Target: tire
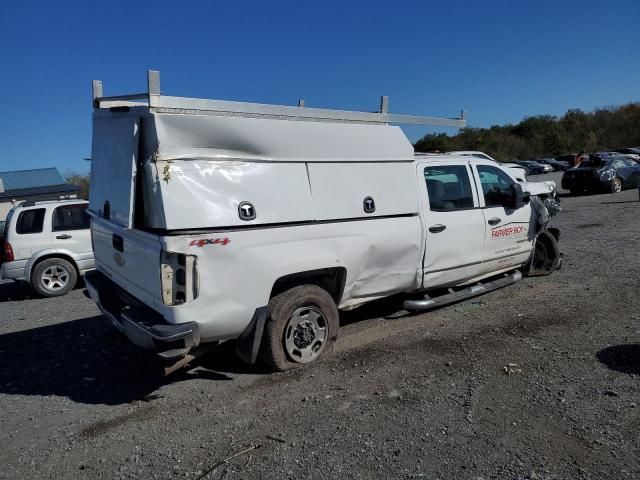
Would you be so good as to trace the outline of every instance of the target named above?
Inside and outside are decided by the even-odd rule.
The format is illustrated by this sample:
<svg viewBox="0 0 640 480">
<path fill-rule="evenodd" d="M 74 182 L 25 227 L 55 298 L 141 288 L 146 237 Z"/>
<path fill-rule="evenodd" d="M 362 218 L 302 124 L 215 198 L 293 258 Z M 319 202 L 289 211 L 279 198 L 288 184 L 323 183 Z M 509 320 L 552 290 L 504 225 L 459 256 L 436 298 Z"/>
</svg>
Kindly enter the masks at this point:
<svg viewBox="0 0 640 480">
<path fill-rule="evenodd" d="M 269 318 L 266 324 L 259 356 L 260 362 L 271 371 L 281 371 L 297 368 L 324 358 L 332 353 L 339 326 L 339 316 L 336 304 L 327 291 L 315 285 L 302 285 L 288 290 L 272 298 L 268 304 Z"/>
<path fill-rule="evenodd" d="M 622 181 L 619 177 L 614 177 L 611 181 L 609 189 L 610 189 L 610 193 L 618 193 L 622 191 Z"/>
<path fill-rule="evenodd" d="M 558 243 L 555 237 L 549 231 L 545 230 L 539 234 L 536 240 L 532 256 L 525 270 L 527 276 L 543 276 L 548 275 L 557 270 L 561 260 L 561 256 Z"/>
<path fill-rule="evenodd" d="M 75 287 L 77 280 L 77 273 L 73 265 L 66 260 L 59 258 L 49 258 L 38 263 L 35 267 L 31 276 L 31 284 L 34 290 L 40 295 L 44 297 L 54 297 L 66 294 Z"/>
</svg>

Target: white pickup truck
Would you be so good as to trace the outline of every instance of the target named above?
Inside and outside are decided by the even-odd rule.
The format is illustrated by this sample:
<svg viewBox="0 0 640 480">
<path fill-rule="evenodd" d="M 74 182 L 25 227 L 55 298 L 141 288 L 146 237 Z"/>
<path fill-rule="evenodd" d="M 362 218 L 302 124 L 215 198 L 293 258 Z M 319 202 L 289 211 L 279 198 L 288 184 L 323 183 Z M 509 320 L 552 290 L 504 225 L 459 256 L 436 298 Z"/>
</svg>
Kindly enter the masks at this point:
<svg viewBox="0 0 640 480">
<path fill-rule="evenodd" d="M 524 274 L 547 274 L 559 268 L 558 229 L 549 228 L 550 217 L 557 209 L 554 190 L 544 186 L 533 195 L 493 161 L 457 156 L 414 156 L 413 147 L 400 128 L 387 123 L 409 122 L 461 126 L 465 120 L 387 114 L 384 100 L 380 113 L 351 112 L 160 96 L 158 73 L 151 71 L 148 93 L 104 98 L 101 83 L 94 80 L 94 113 L 90 207 L 93 246 L 97 270 L 85 276 L 87 292 L 109 319 L 135 344 L 155 351 L 165 362 L 167 373 L 183 365 L 210 346 L 235 339 L 239 355 L 250 363 L 259 359 L 270 368 L 282 370 L 304 365 L 330 353 L 338 333 L 339 310 L 351 309 L 375 299 L 403 292 L 411 293 L 405 303 L 406 310 L 426 310 L 513 283 Z"/>
</svg>

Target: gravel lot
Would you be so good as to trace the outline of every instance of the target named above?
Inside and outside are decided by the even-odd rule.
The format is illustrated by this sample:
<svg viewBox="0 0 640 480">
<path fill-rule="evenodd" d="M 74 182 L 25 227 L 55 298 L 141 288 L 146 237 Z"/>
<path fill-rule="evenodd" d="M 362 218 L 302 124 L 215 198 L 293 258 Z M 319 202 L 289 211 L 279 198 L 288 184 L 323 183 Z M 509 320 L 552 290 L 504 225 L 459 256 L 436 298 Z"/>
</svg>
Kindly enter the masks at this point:
<svg viewBox="0 0 640 480">
<path fill-rule="evenodd" d="M 562 229 L 561 248 L 566 255 L 563 270 L 549 277 L 525 279 L 513 286 L 430 313 L 409 316 L 396 297 L 344 314 L 336 351 L 330 361 L 293 372 L 265 374 L 239 363 L 226 347 L 211 353 L 193 367 L 165 380 L 156 375 L 153 363 L 118 335 L 79 289 L 60 299 L 35 299 L 28 289 L 6 282 L 0 285 L 0 479 L 61 478 L 197 478 L 216 465 L 207 478 L 360 478 L 494 479 L 640 478 L 640 320 L 639 273 L 640 204 L 636 190 L 617 194 L 562 198 L 564 211 L 553 222 Z"/>
</svg>

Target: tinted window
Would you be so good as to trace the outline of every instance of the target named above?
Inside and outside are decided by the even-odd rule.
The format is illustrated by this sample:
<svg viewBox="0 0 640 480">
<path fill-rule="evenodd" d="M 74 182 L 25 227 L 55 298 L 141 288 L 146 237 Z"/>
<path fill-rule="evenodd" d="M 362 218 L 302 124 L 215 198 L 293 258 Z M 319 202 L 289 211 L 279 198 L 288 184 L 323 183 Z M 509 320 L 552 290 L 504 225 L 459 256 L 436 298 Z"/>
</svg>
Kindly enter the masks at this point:
<svg viewBox="0 0 640 480">
<path fill-rule="evenodd" d="M 430 209 L 434 211 L 452 211 L 474 207 L 472 194 L 467 167 L 465 166 L 433 166 L 435 167 L 425 167 L 424 172 L 428 193 L 430 205 Z"/>
<path fill-rule="evenodd" d="M 484 165 L 478 165 L 477 168 L 482 188 L 486 206 L 499 206 L 503 204 L 504 196 L 509 192 L 511 187 L 515 182 L 503 171 L 495 167 Z"/>
<path fill-rule="evenodd" d="M 614 168 L 622 168 L 626 167 L 625 162 L 621 159 L 617 159 L 612 162 Z"/>
<path fill-rule="evenodd" d="M 90 225 L 90 218 L 86 211 L 86 205 L 70 205 L 55 208 L 53 216 L 53 231 L 88 229 Z"/>
<path fill-rule="evenodd" d="M 45 212 L 44 208 L 26 210 L 21 212 L 18 218 L 16 226 L 16 232 L 19 234 L 30 234 L 42 232 Z"/>
<path fill-rule="evenodd" d="M 607 161 L 599 157 L 594 156 L 590 156 L 588 159 L 582 160 L 580 164 L 579 163 L 579 167 L 592 168 L 601 168 L 605 166 L 607 166 Z"/>
</svg>

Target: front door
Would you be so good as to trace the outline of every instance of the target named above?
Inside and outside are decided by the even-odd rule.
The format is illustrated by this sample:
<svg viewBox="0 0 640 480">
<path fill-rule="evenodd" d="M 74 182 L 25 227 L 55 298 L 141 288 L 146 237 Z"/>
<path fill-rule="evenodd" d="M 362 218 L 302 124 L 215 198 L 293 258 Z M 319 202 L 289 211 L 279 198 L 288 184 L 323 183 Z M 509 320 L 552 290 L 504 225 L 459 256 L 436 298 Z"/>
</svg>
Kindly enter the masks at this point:
<svg viewBox="0 0 640 480">
<path fill-rule="evenodd" d="M 529 203 L 517 209 L 512 209 L 504 206 L 504 198 L 510 194 L 511 186 L 517 182 L 504 171 L 494 165 L 478 164 L 473 166 L 477 175 L 477 184 L 482 195 L 480 199 L 485 226 L 484 255 L 482 269 L 484 274 L 519 266 L 527 261 L 531 252 L 535 233 L 535 225 L 531 213 L 531 207 Z"/>
<path fill-rule="evenodd" d="M 424 162 L 418 164 L 418 180 L 422 211 L 424 212 L 426 241 L 422 275 L 424 288 L 459 284 L 477 276 L 480 272 L 483 252 L 484 232 L 484 219 L 470 175 L 469 164 L 453 165 L 449 162 Z"/>
</svg>

